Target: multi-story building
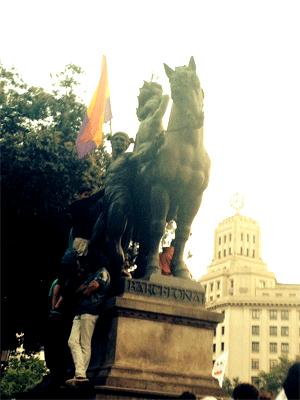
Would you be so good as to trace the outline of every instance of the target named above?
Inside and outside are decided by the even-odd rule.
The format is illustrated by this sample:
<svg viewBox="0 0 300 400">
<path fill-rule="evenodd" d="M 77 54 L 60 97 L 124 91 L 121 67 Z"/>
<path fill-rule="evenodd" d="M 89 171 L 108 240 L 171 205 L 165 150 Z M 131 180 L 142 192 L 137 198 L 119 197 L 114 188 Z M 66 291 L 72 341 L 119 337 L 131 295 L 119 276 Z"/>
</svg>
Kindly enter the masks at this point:
<svg viewBox="0 0 300 400">
<path fill-rule="evenodd" d="M 243 381 L 256 383 L 259 371 L 268 371 L 277 363 L 280 356 L 286 356 L 290 359 L 294 359 L 300 352 L 300 284 L 278 284 L 274 273 L 268 271 L 267 265 L 261 260 L 261 246 L 259 225 L 253 219 L 240 215 L 238 211 L 234 216 L 228 218 L 219 224 L 215 232 L 214 247 L 214 257 L 206 275 L 199 279 L 206 292 L 206 309 L 224 313 L 224 321 L 219 324 L 215 332 L 213 347 L 214 360 L 224 351 L 228 351 L 228 360 L 225 375 L 230 378 L 238 377 Z"/>
</svg>

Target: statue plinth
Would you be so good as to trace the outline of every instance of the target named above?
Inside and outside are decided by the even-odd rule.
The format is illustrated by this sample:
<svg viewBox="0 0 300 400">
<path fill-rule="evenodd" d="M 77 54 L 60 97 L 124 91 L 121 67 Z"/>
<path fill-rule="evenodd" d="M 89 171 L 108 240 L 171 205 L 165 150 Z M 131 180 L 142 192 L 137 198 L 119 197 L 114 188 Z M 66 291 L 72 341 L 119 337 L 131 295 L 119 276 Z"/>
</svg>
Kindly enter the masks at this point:
<svg viewBox="0 0 300 400">
<path fill-rule="evenodd" d="M 183 391 L 189 391 L 200 396 L 221 394 L 217 382 L 211 377 L 213 332 L 217 324 L 222 321 L 223 315 L 205 310 L 204 305 L 204 291 L 199 283 L 187 280 L 159 275 L 152 275 L 148 281 L 129 279 L 123 281 L 120 295 L 109 299 L 105 307 L 105 313 L 96 327 L 93 344 L 93 355 L 89 371 L 95 380 L 96 389 L 99 394 L 99 398 L 105 398 L 104 394 L 109 392 L 117 398 L 117 393 L 123 392 L 121 398 L 126 398 L 126 393 L 130 393 L 127 398 L 132 398 L 134 394 L 148 398 L 165 398 L 178 397 Z"/>
</svg>

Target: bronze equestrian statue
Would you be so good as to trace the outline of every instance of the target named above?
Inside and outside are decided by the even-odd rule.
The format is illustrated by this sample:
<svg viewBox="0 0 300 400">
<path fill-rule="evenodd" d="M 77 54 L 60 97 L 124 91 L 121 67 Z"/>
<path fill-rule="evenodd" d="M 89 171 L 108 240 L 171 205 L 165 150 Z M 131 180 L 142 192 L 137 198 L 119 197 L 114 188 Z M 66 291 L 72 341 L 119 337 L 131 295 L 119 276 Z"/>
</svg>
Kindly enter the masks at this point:
<svg viewBox="0 0 300 400">
<path fill-rule="evenodd" d="M 210 160 L 204 146 L 203 137 L 203 99 L 204 95 L 197 75 L 195 62 L 192 56 L 188 66 L 176 67 L 174 71 L 168 65 L 164 64 L 165 71 L 169 79 L 173 103 L 167 129 L 164 136 L 164 141 L 151 162 L 144 169 L 140 169 L 136 179 L 135 196 L 136 209 L 139 214 L 136 222 L 140 232 L 139 239 L 139 256 L 137 276 L 147 279 L 153 272 L 159 272 L 159 244 L 168 221 L 175 219 L 177 224 L 176 234 L 174 244 L 175 249 L 171 266 L 172 275 L 189 279 L 191 276 L 183 258 L 185 244 L 189 237 L 191 225 L 201 204 L 203 193 L 208 184 L 210 167 Z"/>
<path fill-rule="evenodd" d="M 107 255 L 115 280 L 121 275 L 125 262 L 125 255 L 130 239 L 139 243 L 139 252 L 135 277 L 148 279 L 152 273 L 159 272 L 159 246 L 167 222 L 175 219 L 177 224 L 176 235 L 174 243 L 175 249 L 171 267 L 172 275 L 190 280 L 191 275 L 183 260 L 184 246 L 189 237 L 191 225 L 201 203 L 203 193 L 208 184 L 210 161 L 203 144 L 203 94 L 197 74 L 194 58 L 190 58 L 189 66 L 175 67 L 175 71 L 164 63 L 165 70 L 169 79 L 173 103 L 166 133 L 162 127 L 162 119 L 169 101 L 168 96 L 163 96 L 161 86 L 153 82 L 145 82 L 140 91 L 137 114 L 141 123 L 137 134 L 135 147 L 133 153 L 126 153 L 111 164 L 105 188 L 106 196 L 106 211 L 102 218 L 106 221 L 102 226 L 102 234 L 95 232 L 94 237 L 105 237 L 105 243 L 92 240 L 93 246 L 102 246 Z"/>
</svg>

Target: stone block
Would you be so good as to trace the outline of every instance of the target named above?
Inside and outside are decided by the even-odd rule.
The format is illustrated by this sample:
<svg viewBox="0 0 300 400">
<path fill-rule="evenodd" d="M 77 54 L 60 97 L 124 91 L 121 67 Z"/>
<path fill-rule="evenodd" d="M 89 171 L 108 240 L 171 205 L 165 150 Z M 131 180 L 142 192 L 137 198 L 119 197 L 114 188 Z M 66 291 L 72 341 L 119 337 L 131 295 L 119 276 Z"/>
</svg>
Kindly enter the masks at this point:
<svg viewBox="0 0 300 400">
<path fill-rule="evenodd" d="M 222 321 L 223 315 L 205 310 L 204 305 L 204 293 L 200 284 L 195 282 L 178 278 L 166 277 L 160 275 L 151 277 L 149 281 L 125 279 L 122 283 L 119 295 L 108 300 L 105 306 L 105 311 L 103 317 L 99 318 L 93 341 L 93 354 L 89 372 L 95 381 L 96 388 L 98 392 L 112 388 L 112 392 L 120 391 L 134 393 L 144 393 L 146 399 L 156 394 L 166 398 L 178 397 L 183 391 L 189 391 L 201 396 L 221 394 L 217 383 L 211 376 L 213 331 L 218 322 Z"/>
</svg>

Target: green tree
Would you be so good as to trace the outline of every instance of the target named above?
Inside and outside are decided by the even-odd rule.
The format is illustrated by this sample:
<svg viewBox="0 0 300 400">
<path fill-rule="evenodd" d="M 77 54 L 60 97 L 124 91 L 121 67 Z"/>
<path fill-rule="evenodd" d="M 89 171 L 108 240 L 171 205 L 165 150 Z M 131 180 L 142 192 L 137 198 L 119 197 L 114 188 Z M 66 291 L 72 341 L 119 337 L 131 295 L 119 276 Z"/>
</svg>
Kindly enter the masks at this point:
<svg viewBox="0 0 300 400">
<path fill-rule="evenodd" d="M 232 396 L 232 393 L 234 389 L 237 385 L 241 383 L 238 377 L 234 377 L 232 380 L 232 381 L 227 377 L 224 378 L 224 379 L 222 388 L 226 394 L 230 397 Z"/>
<path fill-rule="evenodd" d="M 2 376 L 0 382 L 0 386 L 1 394 L 2 398 L 11 398 L 19 393 L 23 393 L 27 391 L 35 386 L 41 381 L 47 370 L 44 361 L 40 360 L 37 356 L 31 355 L 29 356 L 14 356 L 9 359 L 8 364 L 4 371 L 3 378 Z"/>
<path fill-rule="evenodd" d="M 293 361 L 285 357 L 279 357 L 279 363 L 268 372 L 261 371 L 258 376 L 259 378 L 259 385 L 260 389 L 271 393 L 275 396 L 281 388 L 287 374 L 288 370 L 293 363 L 300 360 L 300 357 Z"/>
<path fill-rule="evenodd" d="M 47 290 L 50 282 L 56 274 L 60 259 L 67 244 L 69 225 L 66 210 L 81 185 L 88 184 L 95 190 L 101 188 L 106 168 L 110 157 L 103 146 L 80 161 L 77 157 L 75 143 L 86 108 L 76 93 L 82 71 L 80 67 L 73 65 L 67 65 L 63 72 L 53 76 L 53 90 L 48 92 L 42 88 L 27 85 L 15 70 L 0 65 L 0 135 L 1 170 L 2 286 L 2 326 L 2 346 L 12 345 L 16 332 L 25 331 L 25 341 L 39 342 L 38 333 L 43 325 L 43 317 L 47 311 Z"/>
<path fill-rule="evenodd" d="M 101 185 L 101 179 L 107 164 L 107 153 L 101 149 L 82 160 L 78 160 L 75 149 L 75 141 L 84 115 L 85 107 L 75 93 L 78 82 L 76 76 L 82 72 L 79 67 L 69 64 L 62 73 L 56 75 L 57 80 L 52 93 L 48 93 L 41 88 L 31 87 L 25 84 L 15 72 L 5 70 L 1 65 L 0 108 L 1 160 L 2 184 L 4 207 L 8 206 L 22 214 L 31 213 L 56 213 L 65 207 L 81 184 L 90 183 L 95 189 Z"/>
</svg>

